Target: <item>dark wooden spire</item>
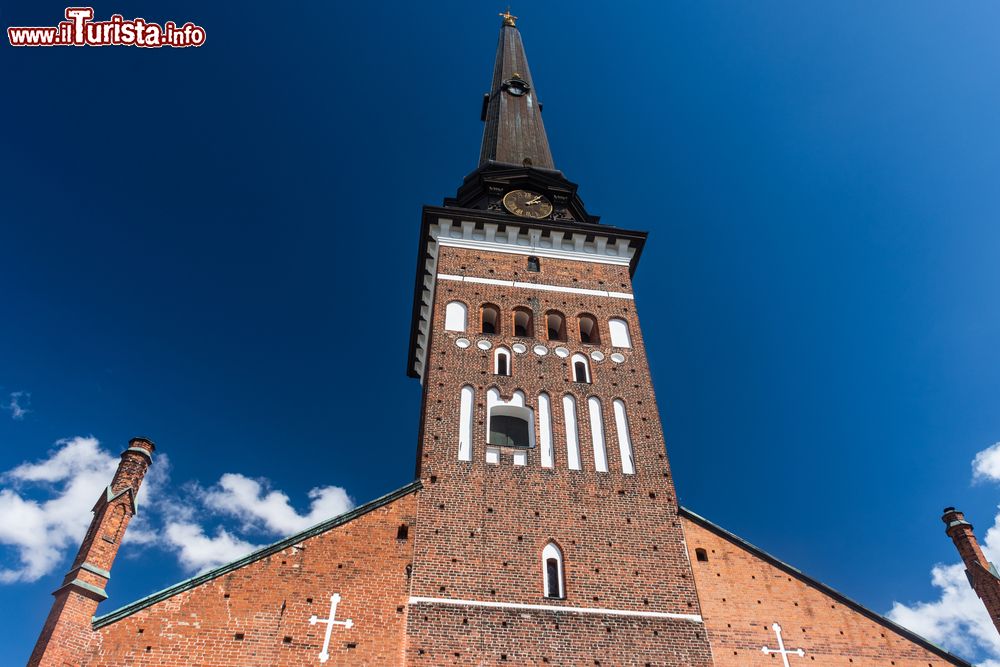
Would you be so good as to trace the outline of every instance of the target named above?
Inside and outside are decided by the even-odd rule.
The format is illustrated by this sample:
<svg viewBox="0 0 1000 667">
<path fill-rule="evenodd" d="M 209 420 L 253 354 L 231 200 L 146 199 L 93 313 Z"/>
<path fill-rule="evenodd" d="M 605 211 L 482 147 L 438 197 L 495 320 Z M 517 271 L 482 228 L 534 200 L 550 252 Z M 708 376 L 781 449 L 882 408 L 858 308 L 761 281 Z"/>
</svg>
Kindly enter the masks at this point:
<svg viewBox="0 0 1000 667">
<path fill-rule="evenodd" d="M 516 18 L 508 12 L 503 16 L 490 92 L 484 97 L 482 117 L 485 123 L 479 167 L 492 163 L 548 169 L 555 169 L 541 116 L 541 109 L 519 31 L 515 24 Z"/>
</svg>

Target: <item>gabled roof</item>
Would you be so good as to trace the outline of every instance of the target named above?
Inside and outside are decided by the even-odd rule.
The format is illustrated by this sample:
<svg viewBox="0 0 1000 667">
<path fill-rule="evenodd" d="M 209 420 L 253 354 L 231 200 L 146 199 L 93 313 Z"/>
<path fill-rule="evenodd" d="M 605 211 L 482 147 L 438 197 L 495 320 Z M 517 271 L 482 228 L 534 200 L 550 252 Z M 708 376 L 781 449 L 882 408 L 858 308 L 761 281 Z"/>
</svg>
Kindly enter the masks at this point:
<svg viewBox="0 0 1000 667">
<path fill-rule="evenodd" d="M 333 528 L 344 524 L 422 488 L 421 480 L 415 480 L 405 486 L 379 498 L 272 544 L 264 547 L 242 558 L 191 578 L 143 598 L 109 613 L 92 619 L 94 630 L 118 621 L 152 605 L 269 556 L 279 552 L 304 540 L 321 534 Z"/>
<path fill-rule="evenodd" d="M 953 664 L 968 667 L 973 667 L 970 663 L 950 653 L 904 627 L 899 625 L 824 584 L 703 517 L 684 507 L 679 507 L 679 515 L 714 533 L 773 566 L 798 579 L 807 585 L 818 590 L 856 612 L 904 637 Z"/>
<path fill-rule="evenodd" d="M 128 494 L 132 513 L 137 513 L 138 509 L 134 490 L 130 487 L 126 487 L 116 493 L 113 492 L 111 485 L 107 485 L 104 493 L 99 497 L 91 511 L 96 513 L 101 506 L 110 504 L 117 498 Z"/>
</svg>

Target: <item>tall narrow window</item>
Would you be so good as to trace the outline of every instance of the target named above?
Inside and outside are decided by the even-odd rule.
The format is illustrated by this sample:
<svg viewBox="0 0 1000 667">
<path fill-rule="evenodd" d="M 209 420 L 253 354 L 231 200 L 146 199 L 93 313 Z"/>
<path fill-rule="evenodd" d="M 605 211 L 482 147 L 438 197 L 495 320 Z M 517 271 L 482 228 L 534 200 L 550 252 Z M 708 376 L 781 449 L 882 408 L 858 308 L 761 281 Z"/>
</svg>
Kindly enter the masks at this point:
<svg viewBox="0 0 1000 667">
<path fill-rule="evenodd" d="M 555 543 L 549 542 L 543 550 L 542 557 L 543 588 L 545 597 L 559 599 L 565 598 L 565 580 L 563 559 L 561 551 Z"/>
<path fill-rule="evenodd" d="M 632 347 L 628 324 L 624 319 L 615 318 L 608 321 L 611 340 L 612 347 L 628 348 Z"/>
<path fill-rule="evenodd" d="M 467 325 L 467 308 L 464 303 L 457 301 L 447 303 L 445 317 L 445 329 L 448 331 L 465 332 Z"/>
<path fill-rule="evenodd" d="M 546 324 L 547 338 L 552 341 L 566 341 L 566 327 L 564 315 L 555 311 L 549 311 L 546 315 Z"/>
<path fill-rule="evenodd" d="M 601 404 L 598 398 L 592 396 L 587 399 L 594 456 L 595 467 L 598 472 L 609 472 L 606 447 L 605 441 L 603 417 Z"/>
<path fill-rule="evenodd" d="M 514 335 L 518 337 L 534 337 L 531 311 L 526 308 L 516 308 L 512 315 Z"/>
<path fill-rule="evenodd" d="M 597 321 L 595 317 L 589 314 L 583 314 L 578 317 L 579 323 L 580 339 L 583 344 L 600 345 L 600 336 Z"/>
<path fill-rule="evenodd" d="M 573 379 L 574 382 L 587 383 L 591 382 L 589 365 L 586 357 L 582 354 L 577 353 L 572 356 L 571 360 Z"/>
<path fill-rule="evenodd" d="M 543 468 L 552 468 L 554 463 L 551 412 L 551 402 L 548 394 L 543 392 L 539 394 L 538 403 L 539 434 L 541 439 L 540 448 L 540 463 Z"/>
<path fill-rule="evenodd" d="M 571 395 L 565 395 L 563 398 L 563 404 L 565 435 L 567 450 L 567 464 L 570 470 L 580 470 L 581 468 L 577 423 L 576 404 L 575 398 Z"/>
<path fill-rule="evenodd" d="M 623 473 L 628 474 L 634 474 L 635 470 L 634 457 L 632 445 L 630 437 L 627 414 L 624 402 L 620 399 L 613 400 L 613 407 L 617 434 Z"/>
<path fill-rule="evenodd" d="M 459 448 L 458 459 L 462 461 L 472 461 L 473 416 L 474 390 L 472 386 L 466 385 L 461 388 L 460 407 Z"/>
<path fill-rule="evenodd" d="M 484 334 L 496 334 L 500 333 L 499 328 L 499 309 L 493 305 L 487 304 L 482 307 L 481 326 L 481 332 Z"/>
<path fill-rule="evenodd" d="M 511 358 L 510 351 L 504 347 L 497 347 L 495 354 L 495 365 L 494 374 L 499 375 L 507 376 L 511 375 Z"/>
<path fill-rule="evenodd" d="M 538 257 L 533 256 L 529 256 L 527 262 L 527 268 L 529 272 L 540 272 L 540 262 Z"/>
</svg>

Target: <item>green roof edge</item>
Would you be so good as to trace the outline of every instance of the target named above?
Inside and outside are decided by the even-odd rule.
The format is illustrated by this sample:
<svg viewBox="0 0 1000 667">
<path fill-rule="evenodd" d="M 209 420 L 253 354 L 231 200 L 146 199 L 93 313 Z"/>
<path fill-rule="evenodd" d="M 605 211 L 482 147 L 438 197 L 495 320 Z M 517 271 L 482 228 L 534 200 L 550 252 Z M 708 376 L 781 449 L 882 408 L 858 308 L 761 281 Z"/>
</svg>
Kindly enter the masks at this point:
<svg viewBox="0 0 1000 667">
<path fill-rule="evenodd" d="M 832 588 L 807 575 L 800 570 L 790 565 L 683 506 L 679 506 L 679 514 L 693 521 L 757 556 L 826 594 L 874 621 L 886 627 L 957 665 L 965 667 L 974 667 L 973 665 L 915 633 L 857 602 Z"/>
<path fill-rule="evenodd" d="M 352 520 L 422 488 L 422 482 L 418 479 L 396 490 L 347 512 L 326 520 L 301 532 L 282 539 L 270 545 L 261 548 L 239 559 L 178 583 L 140 599 L 107 614 L 94 617 L 92 625 L 95 630 L 123 619 L 145 608 L 218 577 L 278 552 L 301 541 L 318 535 Z"/>
</svg>

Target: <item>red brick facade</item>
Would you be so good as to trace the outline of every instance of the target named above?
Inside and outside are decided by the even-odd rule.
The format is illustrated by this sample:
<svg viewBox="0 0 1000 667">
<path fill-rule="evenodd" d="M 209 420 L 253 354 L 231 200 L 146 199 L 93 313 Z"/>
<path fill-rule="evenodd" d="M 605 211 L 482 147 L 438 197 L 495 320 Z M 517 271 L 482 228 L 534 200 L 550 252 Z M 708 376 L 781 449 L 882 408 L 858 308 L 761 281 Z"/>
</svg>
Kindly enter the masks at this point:
<svg viewBox="0 0 1000 667">
<path fill-rule="evenodd" d="M 945 509 L 942 519 L 946 526 L 946 533 L 952 540 L 965 565 L 970 584 L 984 604 L 995 626 L 1000 632 L 1000 577 L 994 565 L 987 560 L 975 536 L 972 524 L 965 520 L 964 514 L 952 507 Z"/>
<path fill-rule="evenodd" d="M 604 664 L 711 665 L 710 652 L 700 623 L 676 619 L 565 613 L 566 608 L 608 608 L 620 611 L 688 616 L 700 613 L 690 567 L 685 555 L 673 487 L 634 302 L 630 299 L 448 280 L 438 280 L 427 371 L 420 474 L 425 489 L 420 493 L 412 594 L 419 597 L 545 606 L 548 610 L 466 608 L 426 603 L 414 608 L 408 628 L 412 664 L 467 664 L 471 657 L 522 664 Z M 526 256 L 444 247 L 438 257 L 437 274 L 537 283 L 549 286 L 631 293 L 629 267 L 541 257 L 539 272 L 528 272 Z M 499 466 L 485 462 L 486 391 L 496 386 L 504 400 L 520 389 L 535 412 L 541 391 L 551 396 L 554 467 L 542 468 L 539 447 L 527 451 L 527 465 L 513 466 L 513 448 L 502 448 Z M 543 592 L 542 550 L 550 540 L 558 544 L 565 557 L 566 600 L 547 600 Z M 457 408 L 462 385 L 475 387 L 474 434 L 471 461 L 458 461 L 459 423 Z M 623 475 L 611 405 L 617 397 L 627 405 L 637 473 Z M 593 395 L 601 400 L 609 472 L 596 472 L 587 401 Z M 582 470 L 568 469 L 562 396 L 575 396 Z M 574 352 L 603 351 L 605 360 L 591 363 L 591 383 L 573 382 L 569 360 L 553 353 L 561 345 Z M 466 333 L 444 331 L 446 303 L 457 300 L 468 306 L 469 322 Z M 633 348 L 612 350 L 606 321 L 613 317 L 628 320 Z M 524 343 L 529 350 L 513 356 L 510 376 L 493 373 L 495 347 Z M 567 318 L 566 342 L 548 341 L 544 325 L 546 311 L 557 310 Z M 601 345 L 582 345 L 576 321 L 581 313 L 593 314 L 598 322 Z M 501 314 L 499 332 L 493 335 L 477 335 L 481 305 L 496 304 Z M 517 307 L 532 312 L 533 330 L 528 337 L 513 337 L 511 315 Z M 491 342 L 491 349 L 458 348 L 457 338 Z M 550 353 L 540 357 L 530 349 L 541 343 Z M 609 359 L 615 350 L 627 359 L 619 365 Z"/>
<path fill-rule="evenodd" d="M 780 626 L 786 650 L 803 649 L 803 657 L 789 656 L 789 665 L 866 666 L 926 667 L 964 663 L 914 638 L 912 634 L 817 583 L 700 518 L 685 512 L 683 524 L 705 622 L 717 667 L 774 666 L 778 659 L 762 652 L 762 647 L 776 648 L 775 622 Z M 699 560 L 698 550 L 703 550 L 703 560 Z"/>
<path fill-rule="evenodd" d="M 414 484 L 391 498 L 360 508 L 347 517 L 286 541 L 241 562 L 136 603 L 99 621 L 83 643 L 64 644 L 47 652 L 40 665 L 108 666 L 119 665 L 177 666 L 318 665 L 325 637 L 325 624 L 308 622 L 311 616 L 328 619 L 333 593 L 341 596 L 335 619 L 351 619 L 354 627 L 332 629 L 326 665 L 402 665 L 412 547 L 412 534 L 418 485 Z M 407 535 L 403 538 L 398 527 L 407 526 Z"/>
<path fill-rule="evenodd" d="M 94 518 L 75 559 L 58 590 L 54 593 L 55 601 L 29 660 L 29 665 L 54 665 L 75 664 L 76 656 L 92 643 L 91 621 L 99 603 L 108 597 L 104 590 L 110 575 L 111 569 L 129 522 L 135 513 L 135 499 L 152 458 L 155 445 L 146 438 L 133 438 L 123 453 L 115 475 L 106 490 L 99 497 L 93 509 Z"/>
<path fill-rule="evenodd" d="M 963 663 L 678 508 L 635 306 L 627 266 L 542 257 L 539 271 L 527 272 L 525 255 L 443 247 L 437 261 L 438 280 L 430 335 L 417 481 L 406 488 L 228 566 L 90 622 L 97 600 L 58 594 L 40 665 L 101 667 L 115 665 L 319 665 L 327 626 L 309 620 L 329 616 L 331 594 L 340 594 L 336 620 L 352 619 L 353 627 L 333 627 L 328 650 L 330 665 L 774 665 L 777 658 L 762 653 L 763 646 L 776 647 L 773 623 L 780 623 L 787 648 L 805 650 L 792 663 L 920 666 Z M 542 468 L 539 446 L 528 450 L 525 465 L 514 465 L 515 448 L 502 446 L 499 463 L 486 462 L 486 392 L 494 386 L 506 400 L 519 390 L 535 411 L 540 392 L 550 395 L 554 462 Z M 459 460 L 459 394 L 465 384 L 475 388 L 471 460 Z M 541 551 L 552 541 L 562 551 L 565 595 L 546 597 Z M 610 403 L 616 398 L 626 402 L 635 473 L 624 473 Z M 576 397 L 581 470 L 568 467 L 562 396 Z M 601 400 L 608 472 L 597 472 L 587 398 Z M 561 347 L 589 354 L 591 382 L 575 382 L 568 359 L 553 352 Z M 445 331 L 445 305 L 455 299 L 468 305 L 466 332 Z M 144 459 L 127 455 L 111 489 L 137 484 Z M 519 342 L 528 349 L 513 354 L 510 376 L 494 373 L 495 347 Z M 628 321 L 631 348 L 611 348 L 607 322 L 612 317 Z M 549 341 L 543 324 L 550 309 L 567 317 L 566 341 Z M 501 314 L 497 333 L 477 334 L 481 304 L 497 305 Z M 578 315 L 594 314 L 601 344 L 581 343 Z M 533 326 L 526 336 L 514 337 L 511 314 L 519 307 L 531 311 Z M 95 526 L 80 552 L 94 555 L 93 534 L 107 531 L 109 513 L 99 504 Z M 545 289 L 461 280 L 501 278 L 542 285 Z M 492 343 L 490 349 L 455 345 L 462 338 Z M 583 294 L 551 288 L 599 290 L 618 294 Z M 541 441 L 540 416 L 534 422 L 536 441 Z M 531 348 L 542 344 L 550 353 L 538 356 Z M 598 363 L 590 354 L 597 349 L 605 355 Z"/>
<path fill-rule="evenodd" d="M 349 665 L 488 665 L 687 666 L 781 664 L 782 659 L 761 649 L 774 643 L 772 624 L 781 623 L 789 646 L 806 652 L 786 657 L 801 664 L 916 665 L 965 664 L 693 517 L 678 506 L 632 288 L 632 278 L 646 234 L 597 224 L 562 173 L 548 168 L 552 162 L 519 33 L 509 13 L 501 30 L 492 90 L 484 99 L 484 160 L 443 208 L 424 208 L 418 257 L 408 373 L 424 385 L 416 477 L 407 487 L 238 561 L 91 621 L 149 456 L 129 449 L 107 497 L 95 510 L 95 523 L 46 624 L 32 663 L 47 667 Z M 463 303 L 467 315 L 456 324 L 446 316 L 449 302 Z M 508 215 L 500 203 L 505 195 L 518 195 L 524 207 Z M 546 314 L 559 313 L 562 331 L 550 336 Z M 352 625 L 326 625 L 336 594 L 336 620 Z M 501 345 L 509 351 L 500 371 L 495 356 Z M 485 306 L 497 318 L 482 326 Z"/>
</svg>

